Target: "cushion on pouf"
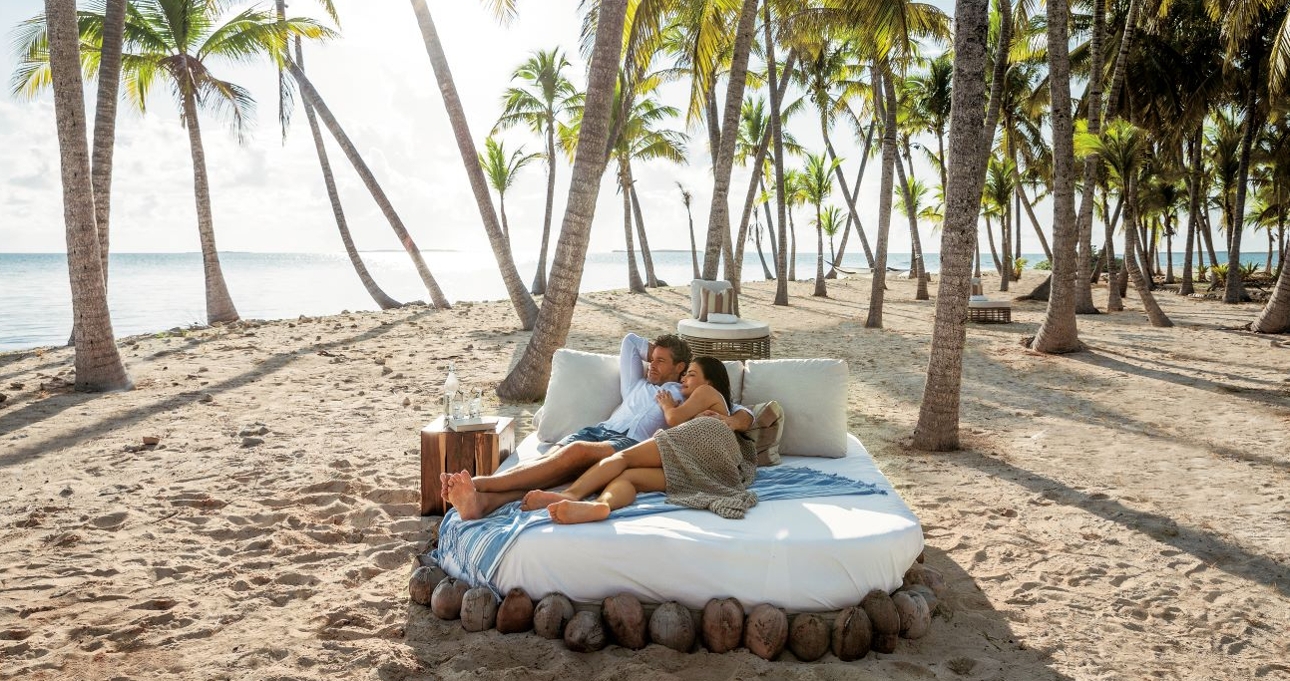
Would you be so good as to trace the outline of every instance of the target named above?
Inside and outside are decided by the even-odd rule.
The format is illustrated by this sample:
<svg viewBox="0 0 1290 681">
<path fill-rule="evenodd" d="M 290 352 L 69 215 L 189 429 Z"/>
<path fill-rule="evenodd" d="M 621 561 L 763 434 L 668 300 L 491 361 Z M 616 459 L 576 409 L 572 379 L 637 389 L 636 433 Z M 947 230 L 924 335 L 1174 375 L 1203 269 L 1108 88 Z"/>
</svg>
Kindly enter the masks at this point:
<svg viewBox="0 0 1290 681">
<path fill-rule="evenodd" d="M 847 441 L 846 399 L 849 373 L 846 361 L 834 359 L 773 359 L 746 361 L 742 398 L 747 405 L 776 400 L 784 411 L 784 424 L 779 451 L 786 455 L 840 458 L 846 455 Z"/>
<path fill-rule="evenodd" d="M 691 318 L 699 320 L 705 297 L 705 292 L 711 291 L 713 292 L 724 293 L 732 290 L 732 284 L 728 281 L 723 280 L 713 281 L 698 279 L 694 279 L 691 283 Z"/>
<path fill-rule="evenodd" d="M 597 424 L 607 419 L 622 401 L 619 379 L 619 356 L 598 354 L 559 348 L 554 354 L 544 405 L 534 417 L 534 425 L 541 441 L 554 442 L 584 427 Z"/>
</svg>

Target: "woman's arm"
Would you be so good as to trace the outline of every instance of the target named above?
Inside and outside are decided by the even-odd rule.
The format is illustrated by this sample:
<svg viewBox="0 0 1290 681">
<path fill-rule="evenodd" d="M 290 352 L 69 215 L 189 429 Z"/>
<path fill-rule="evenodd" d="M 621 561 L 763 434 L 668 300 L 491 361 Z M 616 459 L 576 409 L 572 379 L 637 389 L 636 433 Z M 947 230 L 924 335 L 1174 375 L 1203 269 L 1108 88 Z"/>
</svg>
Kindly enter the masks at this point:
<svg viewBox="0 0 1290 681">
<path fill-rule="evenodd" d="M 728 414 L 724 400 L 718 392 L 710 386 L 704 385 L 697 388 L 686 401 L 678 405 L 671 396 L 662 391 L 658 394 L 657 399 L 664 413 L 666 423 L 670 427 L 689 421 L 705 411 L 712 411 L 717 412 L 724 416 Z"/>
</svg>

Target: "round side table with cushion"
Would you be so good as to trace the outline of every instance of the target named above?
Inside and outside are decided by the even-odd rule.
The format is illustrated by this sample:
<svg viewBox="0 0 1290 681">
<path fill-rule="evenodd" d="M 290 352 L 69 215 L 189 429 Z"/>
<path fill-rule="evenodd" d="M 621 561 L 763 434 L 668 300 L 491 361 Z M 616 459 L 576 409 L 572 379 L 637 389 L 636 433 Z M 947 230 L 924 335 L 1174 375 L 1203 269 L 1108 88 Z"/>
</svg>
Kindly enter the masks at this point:
<svg viewBox="0 0 1290 681">
<path fill-rule="evenodd" d="M 693 319 L 681 319 L 677 325 L 677 332 L 689 345 L 694 356 L 710 356 L 724 360 L 770 359 L 770 329 L 767 323 L 742 319 L 734 323 L 727 324 L 704 322 Z"/>
</svg>

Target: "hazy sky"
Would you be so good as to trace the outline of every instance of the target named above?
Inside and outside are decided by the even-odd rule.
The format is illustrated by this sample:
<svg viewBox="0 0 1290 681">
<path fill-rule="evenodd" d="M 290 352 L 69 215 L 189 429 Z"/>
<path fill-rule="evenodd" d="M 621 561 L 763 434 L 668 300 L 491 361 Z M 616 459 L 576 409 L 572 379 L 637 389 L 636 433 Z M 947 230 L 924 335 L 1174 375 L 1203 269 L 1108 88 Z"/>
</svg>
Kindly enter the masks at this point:
<svg viewBox="0 0 1290 681">
<path fill-rule="evenodd" d="M 404 0 L 370 0 L 360 3 L 340 1 L 342 39 L 306 48 L 306 65 L 311 78 L 382 184 L 420 248 L 487 248 L 487 241 L 410 4 Z M 253 67 L 212 63 L 217 75 L 249 88 L 258 101 L 256 124 L 246 143 L 239 146 L 226 123 L 204 113 L 202 121 L 218 247 L 225 251 L 330 252 L 342 250 L 303 111 L 299 110 L 284 144 L 276 123 L 276 73 L 268 63 Z M 169 91 L 157 88 L 145 116 L 123 106 L 118 123 L 113 193 L 111 247 L 116 252 L 198 251 L 190 149 Z M 577 0 L 548 0 L 520 3 L 520 20 L 506 28 L 497 25 L 478 1 L 429 0 L 478 147 L 500 111 L 500 98 L 514 68 L 536 49 L 563 48 L 574 66 L 568 74 L 580 88 L 585 86 L 585 65 L 577 54 Z M 0 99 L 0 252 L 60 252 L 65 250 L 57 148 L 51 94 L 30 102 L 13 99 L 6 88 Z M 675 183 L 679 181 L 694 193 L 695 224 L 702 240 L 712 186 L 705 132 L 692 128 L 688 165 L 654 162 L 635 171 L 653 248 L 689 248 L 685 214 Z M 328 138 L 329 152 L 349 222 L 360 250 L 397 249 L 400 244 L 339 149 Z M 506 199 L 515 249 L 534 252 L 540 237 L 545 186 L 544 163 L 527 167 Z M 623 249 L 623 208 L 610 172 L 606 174 L 592 232 L 592 251 Z M 44 9 L 41 0 L 0 1 L 0 26 L 10 44 L 14 25 Z M 876 228 L 878 165 L 871 162 L 858 206 L 871 236 Z M 834 138 L 848 176 L 853 177 L 860 152 L 841 128 Z M 558 169 L 555 229 L 557 233 L 571 169 L 562 159 Z M 800 142 L 813 150 L 822 146 L 807 114 L 793 124 Z M 893 215 L 892 252 L 909 251 L 909 235 L 903 216 Z M 507 144 L 539 152 L 543 143 L 524 129 L 505 133 Z M 734 215 L 741 209 L 748 175 L 736 169 L 731 202 Z M 809 215 L 798 215 L 799 237 L 814 242 Z M 16 63 L 9 47 L 0 58 L 6 84 Z M 288 12 L 315 12 L 313 3 L 297 0 Z M 684 90 L 669 90 L 671 102 L 684 110 Z M 939 240 L 923 231 L 927 251 L 938 251 Z M 1030 234 L 1025 251 L 1039 250 Z M 918 169 L 930 181 L 930 167 Z"/>
</svg>

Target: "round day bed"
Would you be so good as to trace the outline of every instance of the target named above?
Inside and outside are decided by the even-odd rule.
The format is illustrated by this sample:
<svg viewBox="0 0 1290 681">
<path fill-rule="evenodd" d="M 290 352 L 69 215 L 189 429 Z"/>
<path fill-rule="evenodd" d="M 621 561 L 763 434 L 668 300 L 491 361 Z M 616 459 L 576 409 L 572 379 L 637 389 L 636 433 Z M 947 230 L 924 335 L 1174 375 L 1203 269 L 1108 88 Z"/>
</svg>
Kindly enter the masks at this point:
<svg viewBox="0 0 1290 681">
<path fill-rule="evenodd" d="M 644 603 L 678 602 L 690 608 L 702 608 L 710 599 L 734 597 L 747 609 L 764 603 L 793 612 L 828 612 L 856 605 L 871 590 L 890 592 L 902 586 L 902 577 L 924 548 L 920 523 L 883 474 L 858 439 L 846 432 L 846 363 L 836 360 L 786 360 L 726 362 L 734 401 L 748 405 L 775 399 L 784 411 L 780 464 L 758 472 L 801 467 L 815 470 L 834 480 L 857 481 L 865 493 L 762 500 L 743 519 L 729 520 L 707 511 L 680 509 L 571 526 L 539 522 L 510 538 L 485 575 L 472 569 L 469 547 L 445 547 L 443 543 L 453 533 L 443 533 L 435 557 L 447 574 L 478 586 L 485 581 L 499 597 L 519 587 L 535 600 L 559 592 L 576 603 L 597 603 L 608 597 L 628 592 Z M 562 350 L 556 353 L 546 403 L 534 419 L 537 431 L 524 440 L 500 470 L 543 455 L 562 435 L 606 417 L 619 402 L 618 357 Z M 449 514 L 444 525 L 470 526 Z"/>
</svg>

